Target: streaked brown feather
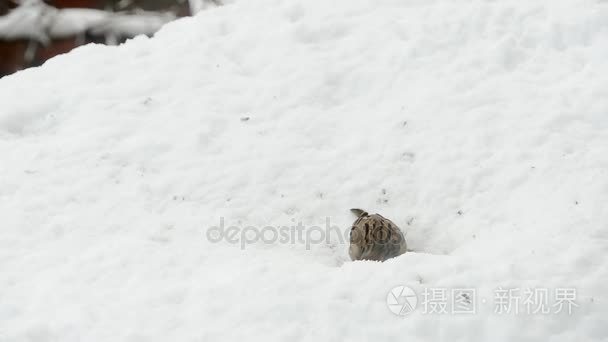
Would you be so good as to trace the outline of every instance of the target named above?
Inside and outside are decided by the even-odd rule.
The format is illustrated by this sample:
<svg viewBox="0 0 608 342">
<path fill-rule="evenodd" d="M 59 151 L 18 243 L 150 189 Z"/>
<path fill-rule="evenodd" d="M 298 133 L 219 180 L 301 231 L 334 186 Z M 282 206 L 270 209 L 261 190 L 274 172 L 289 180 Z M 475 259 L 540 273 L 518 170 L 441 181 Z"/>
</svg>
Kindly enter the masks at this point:
<svg viewBox="0 0 608 342">
<path fill-rule="evenodd" d="M 362 209 L 350 209 L 357 217 L 352 227 L 349 254 L 352 260 L 370 260 L 383 261 L 400 255 L 406 252 L 407 248 L 405 239 L 401 231 L 395 223 L 378 214 L 370 215 Z"/>
</svg>

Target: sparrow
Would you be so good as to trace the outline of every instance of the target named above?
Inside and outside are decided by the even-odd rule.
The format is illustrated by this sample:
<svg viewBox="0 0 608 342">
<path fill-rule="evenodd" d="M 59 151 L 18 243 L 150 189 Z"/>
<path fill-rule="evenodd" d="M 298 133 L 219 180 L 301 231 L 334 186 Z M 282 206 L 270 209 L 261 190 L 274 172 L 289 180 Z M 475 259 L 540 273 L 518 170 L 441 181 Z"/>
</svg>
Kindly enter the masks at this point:
<svg viewBox="0 0 608 342">
<path fill-rule="evenodd" d="M 359 209 L 350 209 L 357 217 L 353 224 L 350 235 L 350 241 L 349 254 L 352 260 L 366 260 L 383 261 L 400 255 L 406 252 L 407 247 L 405 239 L 401 231 L 397 225 L 390 220 L 378 214 L 369 215 L 366 211 Z"/>
</svg>

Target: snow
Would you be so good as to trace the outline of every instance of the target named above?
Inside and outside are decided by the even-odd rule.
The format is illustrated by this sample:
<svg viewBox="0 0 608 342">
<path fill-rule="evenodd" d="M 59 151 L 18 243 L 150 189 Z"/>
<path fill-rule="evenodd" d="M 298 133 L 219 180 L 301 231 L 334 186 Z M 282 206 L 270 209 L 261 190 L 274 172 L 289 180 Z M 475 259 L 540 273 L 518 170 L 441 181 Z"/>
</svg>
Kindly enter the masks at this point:
<svg viewBox="0 0 608 342">
<path fill-rule="evenodd" d="M 138 37 L 117 48 L 91 44 L 0 80 L 3 107 L 0 113 L 0 214 L 0 341 L 227 341 L 256 340 L 435 341 L 602 341 L 608 337 L 607 311 L 608 251 L 608 3 L 590 0 L 516 1 L 472 1 L 259 0 L 241 1 L 169 23 L 152 38 Z M 352 206 L 380 213 L 400 225 L 412 251 L 383 263 L 347 260 L 348 245 L 334 233 L 327 243 L 236 243 L 208 241 L 207 233 L 223 219 L 226 227 L 305 226 L 332 224 L 347 232 L 353 220 Z M 387 308 L 387 293 L 403 284 L 420 294 L 428 288 L 474 288 L 477 292 L 477 313 L 469 315 L 425 313 L 420 309 L 401 318 Z M 496 314 L 494 298 L 497 288 L 576 289 L 576 306 L 571 314 Z"/>
<path fill-rule="evenodd" d="M 189 8 L 190 8 L 190 12 L 195 14 L 201 11 L 209 9 L 214 8 L 221 5 L 228 4 L 232 3 L 234 1 L 228 0 L 188 0 Z"/>
<path fill-rule="evenodd" d="M 27 1 L 4 16 L 0 17 L 0 38 L 7 40 L 12 40 L 16 39 L 29 38 L 41 41 L 46 41 L 46 37 L 45 28 L 51 24 L 51 19 L 56 13 L 57 9 L 35 1 Z"/>
<path fill-rule="evenodd" d="M 142 12 L 134 15 L 117 14 L 111 17 L 105 22 L 90 29 L 94 33 L 111 33 L 117 35 L 125 35 L 130 37 L 134 37 L 142 34 L 146 35 L 151 34 L 157 31 L 165 24 L 170 21 L 175 19 L 175 15 L 168 13 L 164 13 Z"/>
</svg>

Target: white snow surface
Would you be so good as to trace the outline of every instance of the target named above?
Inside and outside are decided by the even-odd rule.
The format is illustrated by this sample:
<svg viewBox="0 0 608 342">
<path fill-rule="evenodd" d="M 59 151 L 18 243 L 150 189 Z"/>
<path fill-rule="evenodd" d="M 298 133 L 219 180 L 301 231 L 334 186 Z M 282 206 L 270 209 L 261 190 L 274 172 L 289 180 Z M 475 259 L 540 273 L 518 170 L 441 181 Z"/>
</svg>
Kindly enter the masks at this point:
<svg viewBox="0 0 608 342">
<path fill-rule="evenodd" d="M 589 0 L 505 1 L 299 0 L 241 1 L 167 24 L 153 38 L 139 37 L 118 47 L 88 45 L 0 81 L 0 216 L 0 341 L 604 341 L 608 338 L 608 68 L 608 2 Z M 359 207 L 388 216 L 402 227 L 412 251 L 383 263 L 347 260 L 348 244 L 333 236 L 328 243 L 250 243 L 243 248 L 237 243 L 207 241 L 206 232 L 223 217 L 227 226 L 325 225 L 326 218 L 347 233 L 353 220 L 350 207 Z M 468 287 L 477 289 L 477 313 L 470 315 L 424 313 L 419 309 L 403 318 L 390 313 L 385 302 L 388 291 L 400 284 L 415 289 Z M 572 314 L 497 314 L 493 302 L 496 288 L 577 288 L 576 305 Z"/>
</svg>

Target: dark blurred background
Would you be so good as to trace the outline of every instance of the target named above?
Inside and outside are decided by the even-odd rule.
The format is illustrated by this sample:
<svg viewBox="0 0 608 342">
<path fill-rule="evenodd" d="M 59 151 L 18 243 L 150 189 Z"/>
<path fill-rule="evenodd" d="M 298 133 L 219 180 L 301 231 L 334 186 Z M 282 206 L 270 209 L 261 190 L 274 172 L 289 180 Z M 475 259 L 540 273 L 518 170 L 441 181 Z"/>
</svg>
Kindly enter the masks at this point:
<svg viewBox="0 0 608 342">
<path fill-rule="evenodd" d="M 78 46 L 89 43 L 97 43 L 113 45 L 119 44 L 130 38 L 140 34 L 151 36 L 165 23 L 180 17 L 191 15 L 200 10 L 221 5 L 221 0 L 0 0 L 0 77 L 10 74 L 22 69 L 40 65 L 49 58 L 69 51 Z"/>
</svg>

